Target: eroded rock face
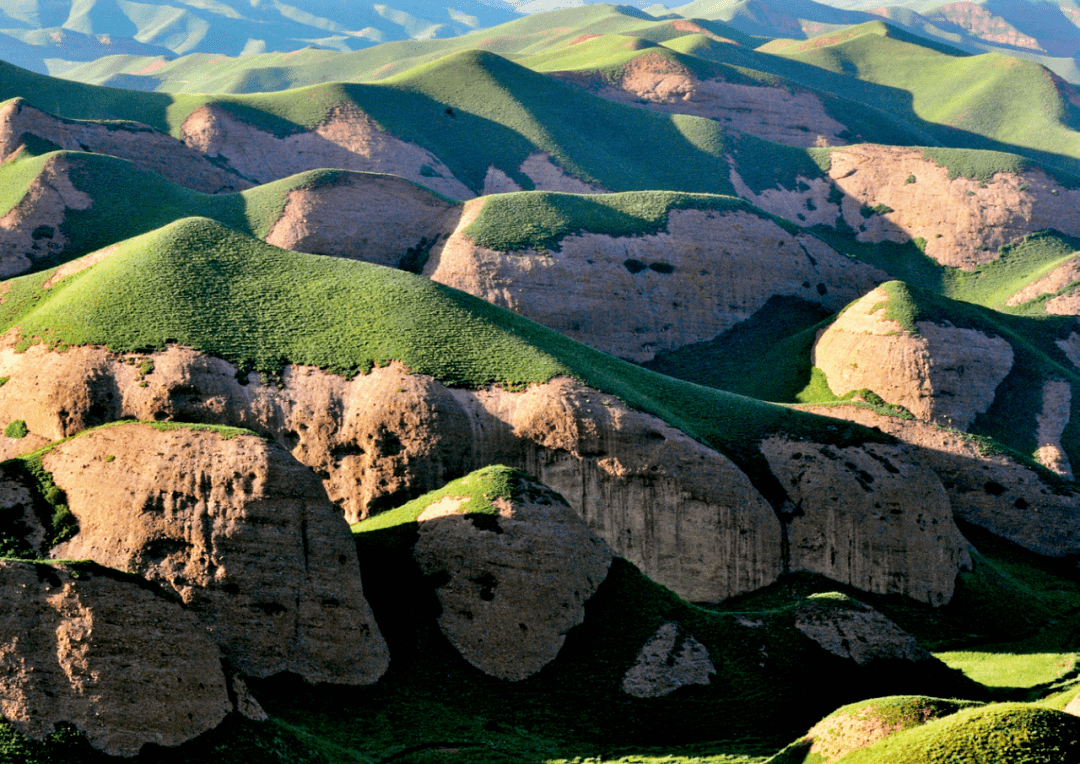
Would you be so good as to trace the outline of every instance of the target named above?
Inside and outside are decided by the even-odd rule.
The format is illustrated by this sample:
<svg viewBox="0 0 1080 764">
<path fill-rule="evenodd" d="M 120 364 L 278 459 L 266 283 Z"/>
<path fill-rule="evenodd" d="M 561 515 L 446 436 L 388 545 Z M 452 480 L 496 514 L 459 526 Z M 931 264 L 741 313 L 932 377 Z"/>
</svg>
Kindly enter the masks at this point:
<svg viewBox="0 0 1080 764">
<path fill-rule="evenodd" d="M 678 623 L 669 622 L 662 625 L 642 648 L 634 663 L 624 676 L 621 686 L 624 692 L 637 698 L 662 697 L 681 687 L 693 684 L 709 685 L 716 671 L 707 649 L 691 635 L 683 632 Z"/>
<path fill-rule="evenodd" d="M 108 124 L 62 119 L 31 106 L 21 99 L 14 99 L 0 106 L 0 162 L 6 161 L 19 150 L 28 134 L 52 143 L 64 150 L 90 152 L 120 157 L 185 187 L 206 193 L 220 193 L 238 191 L 252 187 L 252 183 L 217 166 L 204 156 L 178 140 L 139 123 Z"/>
<path fill-rule="evenodd" d="M 829 652 L 842 658 L 849 659 L 862 666 L 884 659 L 918 661 L 933 660 L 931 655 L 919 645 L 918 641 L 880 613 L 853 601 L 848 600 L 848 608 L 806 608 L 797 615 L 794 627 Z"/>
<path fill-rule="evenodd" d="M 494 251 L 471 242 L 466 231 L 479 214 L 485 200 L 468 203 L 455 231 L 432 254 L 424 273 L 432 279 L 483 298 L 611 354 L 638 362 L 650 361 L 657 353 L 714 338 L 755 313 L 774 295 L 792 295 L 835 311 L 889 277 L 873 268 L 841 256 L 812 236 L 793 236 L 771 220 L 746 211 L 673 210 L 669 213 L 667 231 L 656 235 L 623 237 L 586 233 L 563 237 L 558 251 Z"/>
<path fill-rule="evenodd" d="M 1039 554 L 1054 557 L 1062 557 L 1080 554 L 1080 496 L 1060 485 L 1052 485 L 1037 472 L 1004 454 L 982 454 L 975 442 L 954 431 L 927 423 L 879 415 L 868 409 L 854 406 L 831 406 L 806 408 L 811 411 L 879 428 L 905 442 L 921 462 L 938 474 L 946 490 L 955 517 L 983 528 Z"/>
<path fill-rule="evenodd" d="M 969 270 L 1000 257 L 999 247 L 1013 243 L 1034 232 L 1051 228 L 1072 235 L 1080 234 L 1080 215 L 1077 211 L 1080 190 L 1066 188 L 1040 170 L 1032 169 L 1019 173 L 997 173 L 989 183 L 965 177 L 949 178 L 949 170 L 925 159 L 921 150 L 859 143 L 831 152 L 827 178 L 797 178 L 798 189 L 768 189 L 757 194 L 744 185 L 737 192 L 761 208 L 793 220 L 836 227 L 840 218 L 855 231 L 859 241 L 871 243 L 923 240 L 926 255 L 943 265 Z M 833 189 L 839 190 L 842 202 L 828 192 Z M 866 215 L 873 208 L 890 210 Z"/>
<path fill-rule="evenodd" d="M 880 287 L 853 304 L 816 340 L 812 356 L 813 364 L 823 370 L 834 393 L 842 395 L 854 390 L 869 389 L 889 403 L 902 406 L 918 418 L 964 430 L 993 403 L 997 389 L 1012 368 L 1014 353 L 1007 340 L 974 330 L 942 326 L 924 321 L 916 322 L 917 335 L 907 331 L 897 322 L 885 317 L 889 295 Z"/>
<path fill-rule="evenodd" d="M 388 651 L 363 594 L 355 548 L 345 522 L 310 471 L 278 447 L 250 434 L 226 439 L 214 432 L 182 428 L 163 432 L 143 424 L 126 424 L 92 431 L 57 446 L 43 457 L 43 464 L 66 494 L 69 505 L 79 524 L 79 534 L 52 550 L 57 559 L 92 559 L 101 564 L 133 572 L 174 589 L 208 629 L 234 667 L 242 674 L 262 677 L 288 670 L 314 683 L 367 684 L 376 681 L 388 668 Z"/>
<path fill-rule="evenodd" d="M 793 503 L 788 522 L 791 569 L 815 572 L 866 591 L 885 594 L 898 593 L 936 606 L 950 601 L 958 572 L 971 566 L 967 543 L 955 525 L 947 493 L 934 474 L 912 461 L 901 446 L 873 444 L 847 448 L 773 438 L 762 443 L 762 452 Z"/>
<path fill-rule="evenodd" d="M 526 470 L 560 493 L 602 538 L 651 577 L 694 601 L 714 601 L 771 584 L 782 572 L 780 525 L 772 508 L 731 461 L 656 418 L 628 409 L 615 398 L 562 378 L 523 392 L 451 390 L 423 374 L 405 374 L 397 364 L 349 380 L 309 367 L 286 367 L 279 386 L 259 384 L 257 374 L 241 386 L 234 365 L 177 346 L 152 355 L 154 371 L 141 380 L 138 367 L 99 348 L 72 348 L 61 355 L 36 346 L 21 354 L 0 348 L 0 376 L 10 376 L 0 397 L 0 421 L 25 417 L 31 433 L 55 440 L 103 422 L 124 418 L 213 422 L 245 427 L 274 438 L 321 477 L 329 495 L 349 522 L 403 503 L 483 466 L 500 463 Z"/>
<path fill-rule="evenodd" d="M 0 561 L 0 596 L 5 604 L 0 615 L 0 712 L 21 734 L 40 741 L 55 731 L 57 723 L 71 723 L 85 734 L 91 745 L 113 756 L 135 756 L 146 742 L 173 747 L 216 727 L 232 709 L 218 648 L 195 617 L 147 587 L 99 569 Z"/>
<path fill-rule="evenodd" d="M 607 544 L 596 537 L 560 496 L 538 484 L 528 482 L 513 500 L 496 499 L 497 514 L 479 516 L 460 514 L 463 499 L 448 498 L 430 505 L 419 517 L 419 538 L 413 554 L 424 575 L 444 582 L 435 590 L 443 609 L 438 621 L 441 630 L 467 661 L 491 676 L 514 681 L 530 677 L 556 658 L 564 642 L 566 633 L 585 619 L 584 605 L 606 578 L 613 554 Z"/>
<path fill-rule="evenodd" d="M 90 196 L 75 188 L 70 179 L 70 161 L 64 156 L 57 156 L 46 161 L 40 174 L 30 184 L 26 195 L 10 210 L 0 218 L 0 278 L 9 278 L 29 270 L 36 262 L 62 252 L 68 242 L 60 229 L 65 220 L 68 209 L 84 210 L 91 206 L 92 200 Z M 0 108 L 0 120 L 4 116 Z"/>
<path fill-rule="evenodd" d="M 289 193 L 283 213 L 264 239 L 269 243 L 290 250 L 356 259 L 396 268 L 417 269 L 444 231 L 453 229 L 453 220 L 447 220 L 458 208 L 415 184 L 394 176 L 356 173 L 341 175 L 332 182 L 295 190 Z"/>
<path fill-rule="evenodd" d="M 598 96 L 617 102 L 638 105 L 660 112 L 692 115 L 716 120 L 737 131 L 771 141 L 794 146 L 838 146 L 848 143 L 842 136 L 848 129 L 828 114 L 818 96 L 799 88 L 758 86 L 730 83 L 720 78 L 701 80 L 690 70 L 663 54 L 647 53 L 635 58 L 620 68 L 616 79 L 591 73 L 557 72 L 552 76 L 587 87 Z M 716 37 L 703 28 L 698 26 L 698 33 Z"/>
<path fill-rule="evenodd" d="M 265 183 L 312 169 L 328 168 L 392 174 L 411 180 L 455 199 L 471 199 L 476 195 L 455 177 L 450 169 L 434 155 L 417 145 L 403 141 L 383 131 L 363 112 L 349 104 L 339 105 L 315 128 L 281 138 L 238 119 L 220 105 L 212 104 L 195 109 L 181 126 L 181 138 L 186 145 L 200 154 L 223 161 L 237 174 L 255 183 Z"/>
<path fill-rule="evenodd" d="M 1073 472 L 1068 456 L 1062 447 L 1061 438 L 1071 418 L 1072 391 L 1069 382 L 1062 380 L 1047 380 L 1043 387 L 1043 407 L 1037 418 L 1037 444 L 1036 459 L 1042 464 L 1053 471 L 1068 478 L 1073 478 Z"/>
</svg>

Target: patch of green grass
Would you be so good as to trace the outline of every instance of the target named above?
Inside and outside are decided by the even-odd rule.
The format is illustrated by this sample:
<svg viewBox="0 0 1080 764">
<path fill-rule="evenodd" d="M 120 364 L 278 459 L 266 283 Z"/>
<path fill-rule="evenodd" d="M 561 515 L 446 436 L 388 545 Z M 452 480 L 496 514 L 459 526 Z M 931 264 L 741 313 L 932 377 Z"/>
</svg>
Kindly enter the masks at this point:
<svg viewBox="0 0 1080 764">
<path fill-rule="evenodd" d="M 739 133 L 731 142 L 735 166 L 743 180 L 756 195 L 766 190 L 781 188 L 794 189 L 801 179 L 810 180 L 825 177 L 831 164 L 830 149 L 809 149 L 789 146 L 764 140 L 744 133 Z"/>
<path fill-rule="evenodd" d="M 9 438 L 22 439 L 29 433 L 25 420 L 15 420 L 7 425 L 4 431 L 4 435 Z"/>
<path fill-rule="evenodd" d="M 1006 651 L 1014 645 L 1008 645 L 999 650 L 991 646 L 982 646 L 977 650 L 942 652 L 935 655 L 952 668 L 960 669 L 970 678 L 989 687 L 1004 688 L 1031 687 L 1042 684 L 1050 684 L 1075 672 L 1076 666 L 1076 654 L 1056 652 L 1038 653 L 1013 653 Z"/>
<path fill-rule="evenodd" d="M 963 710 L 939 720 L 891 736 L 870 747 L 853 752 L 844 759 L 845 764 L 948 764 L 958 761 L 999 762 L 1003 764 L 1073 764 L 1080 761 L 1080 753 L 1075 742 L 1080 736 L 1080 718 L 1056 711 L 1025 704 L 997 704 L 988 706 Z"/>
<path fill-rule="evenodd" d="M 859 426 L 834 421 L 675 380 L 603 354 L 491 304 L 411 274 L 353 261 L 283 251 L 204 219 L 187 219 L 122 244 L 113 256 L 44 290 L 50 271 L 12 279 L 0 309 L 0 331 L 18 328 L 22 348 L 41 341 L 51 346 L 102 345 L 116 352 L 145 352 L 176 343 L 224 358 L 245 369 L 276 373 L 287 363 L 314 365 L 348 377 L 396 359 L 417 373 L 429 374 L 451 386 L 483 387 L 494 383 L 518 387 L 564 374 L 621 399 L 631 406 L 653 414 L 728 455 L 742 467 L 770 500 L 780 501 L 781 492 L 756 444 L 772 432 L 846 445 L 889 438 Z"/>
<path fill-rule="evenodd" d="M 1043 170 L 1065 187 L 1074 188 L 1080 186 L 1080 176 L 1051 167 L 1045 167 L 1027 158 L 1015 154 L 997 151 L 939 147 L 928 147 L 923 149 L 923 158 L 949 170 L 949 179 L 963 177 L 987 183 L 992 181 L 997 173 L 1018 174 L 1034 169 Z"/>
<path fill-rule="evenodd" d="M 805 402 L 798 396 L 813 380 L 810 357 L 817 331 L 827 326 L 830 313 L 818 304 L 787 296 L 774 296 L 752 316 L 712 340 L 692 344 L 658 355 L 643 366 L 660 373 L 699 384 L 772 402 Z"/>
<path fill-rule="evenodd" d="M 494 195 L 487 199 L 479 215 L 465 230 L 466 236 L 478 245 L 501 251 L 532 249 L 558 250 L 560 241 L 567 236 L 585 232 L 617 237 L 653 235 L 667 230 L 668 217 L 671 210 L 690 209 L 717 211 L 745 211 L 776 222 L 791 233 L 797 232 L 796 228 L 786 221 L 769 215 L 736 197 L 657 191 L 645 191 L 615 194 L 584 195 L 549 192 L 522 192 Z"/>
</svg>

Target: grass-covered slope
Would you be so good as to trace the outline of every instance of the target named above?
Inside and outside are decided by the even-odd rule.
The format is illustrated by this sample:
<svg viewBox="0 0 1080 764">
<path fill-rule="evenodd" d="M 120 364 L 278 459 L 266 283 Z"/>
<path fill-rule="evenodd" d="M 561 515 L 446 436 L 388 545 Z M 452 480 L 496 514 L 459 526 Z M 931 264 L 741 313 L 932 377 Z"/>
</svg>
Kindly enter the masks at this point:
<svg viewBox="0 0 1080 764">
<path fill-rule="evenodd" d="M 391 134 L 428 149 L 443 160 L 464 183 L 479 193 L 490 165 L 501 168 L 527 189 L 533 182 L 517 170 L 531 153 L 546 152 L 569 173 L 614 191 L 656 188 L 713 193 L 730 193 L 722 127 L 710 120 L 689 116 L 656 114 L 599 98 L 515 64 L 495 54 L 471 51 L 444 58 L 376 85 L 332 84 L 285 92 L 247 96 L 165 95 L 96 87 L 49 78 L 0 63 L 0 100 L 21 96 L 39 108 L 65 118 L 137 120 L 178 137 L 185 119 L 200 106 L 215 103 L 241 120 L 281 138 L 320 125 L 336 107 L 353 104 Z"/>
<path fill-rule="evenodd" d="M 773 221 L 793 234 L 799 230 L 787 221 L 768 214 L 737 197 L 664 191 L 644 191 L 597 195 L 584 195 L 535 191 L 492 195 L 487 198 L 479 214 L 465 230 L 466 236 L 478 245 L 499 251 L 515 251 L 533 248 L 558 250 L 560 240 L 569 235 L 586 232 L 614 237 L 651 235 L 666 231 L 669 214 L 674 210 L 690 209 L 722 211 L 745 211 Z"/>
<path fill-rule="evenodd" d="M 595 351 L 505 310 L 414 275 L 353 261 L 298 254 L 275 248 L 207 219 L 186 219 L 123 243 L 112 256 L 45 289 L 53 270 L 9 280 L 0 311 L 0 332 L 17 329 L 24 345 L 41 340 L 57 346 L 102 345 L 117 351 L 154 349 L 175 342 L 228 359 L 243 367 L 274 371 L 286 363 L 310 364 L 347 375 L 364 372 L 375 364 L 398 360 L 412 369 L 458 386 L 521 385 L 565 374 L 617 396 L 725 452 L 753 475 L 769 475 L 756 444 L 768 433 L 782 431 L 832 442 L 859 442 L 876 436 L 867 430 L 671 379 Z"/>
<path fill-rule="evenodd" d="M 92 203 L 85 209 L 66 208 L 59 230 L 66 242 L 64 249 L 47 259 L 35 263 L 35 269 L 51 267 L 112 244 L 153 230 L 185 217 L 205 217 L 258 238 L 265 238 L 282 215 L 290 192 L 302 189 L 312 189 L 352 179 L 384 177 L 341 170 L 313 170 L 237 193 L 207 194 L 185 188 L 129 162 L 106 155 L 64 151 L 46 153 L 36 156 L 24 151 L 14 160 L 0 165 L 0 217 L 26 197 L 35 181 L 53 160 L 62 159 L 69 169 L 67 175 L 75 189 L 88 195 Z M 444 201 L 449 201 L 432 191 L 420 189 Z"/>
<path fill-rule="evenodd" d="M 782 54 L 797 61 L 857 80 L 848 87 L 851 95 L 872 106 L 926 123 L 944 144 L 973 148 L 1001 148 L 1012 146 L 1013 150 L 1076 172 L 1080 165 L 1080 136 L 1075 131 L 1080 122 L 1076 108 L 1066 99 L 1048 70 L 1036 63 L 995 53 L 976 56 L 958 56 L 904 38 L 886 22 L 871 22 L 846 32 L 835 42 L 829 36 L 802 44 L 803 51 Z"/>
</svg>

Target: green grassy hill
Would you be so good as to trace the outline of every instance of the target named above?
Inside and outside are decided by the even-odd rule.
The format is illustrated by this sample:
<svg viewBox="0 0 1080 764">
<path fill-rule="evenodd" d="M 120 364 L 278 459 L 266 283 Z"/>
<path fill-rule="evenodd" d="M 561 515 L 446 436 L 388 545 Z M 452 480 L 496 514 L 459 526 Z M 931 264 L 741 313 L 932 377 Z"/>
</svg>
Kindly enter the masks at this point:
<svg viewBox="0 0 1080 764">
<path fill-rule="evenodd" d="M 658 188 L 711 193 L 732 193 L 724 156 L 725 142 L 722 127 L 712 120 L 681 115 L 662 115 L 603 100 L 515 64 L 495 54 L 471 51 L 453 55 L 375 85 L 333 84 L 278 93 L 249 96 L 214 96 L 170 95 L 94 87 L 41 76 L 0 63 L 0 100 L 31 94 L 31 104 L 64 118 L 137 120 L 176 137 L 186 117 L 201 106 L 212 103 L 267 132 L 283 137 L 319 125 L 338 104 L 354 104 L 390 133 L 428 149 L 441 158 L 464 183 L 479 192 L 489 165 L 501 168 L 526 189 L 533 183 L 517 169 L 525 158 L 538 151 L 549 153 L 565 171 L 614 191 Z"/>
<path fill-rule="evenodd" d="M 182 187 L 129 162 L 105 155 L 65 151 L 46 153 L 36 156 L 24 151 L 16 160 L 0 165 L 0 217 L 26 197 L 31 185 L 48 163 L 56 159 L 63 159 L 70 168 L 69 176 L 73 186 L 91 197 L 92 204 L 85 210 L 68 208 L 59 230 L 66 240 L 65 250 L 34 264 L 34 270 L 53 267 L 98 249 L 153 230 L 182 218 L 193 217 L 210 218 L 228 227 L 261 239 L 266 237 L 283 212 L 290 192 L 306 188 L 315 188 L 353 177 L 374 176 L 341 170 L 314 170 L 238 193 L 224 194 L 205 194 Z"/>
<path fill-rule="evenodd" d="M 393 360 L 452 385 L 476 387 L 496 383 L 515 386 L 566 375 L 621 398 L 630 405 L 653 414 L 729 455 L 748 472 L 768 498 L 779 494 L 756 443 L 771 433 L 784 432 L 825 442 L 856 443 L 885 437 L 868 430 L 672 379 L 595 351 L 505 310 L 414 275 L 354 261 L 306 255 L 280 250 L 207 219 L 186 219 L 128 241 L 105 260 L 44 290 L 53 270 L 12 279 L 0 308 L 0 331 L 18 329 L 24 343 L 45 342 L 53 346 L 102 345 L 117 351 L 147 350 L 175 342 L 230 360 L 244 368 L 276 372 L 285 363 L 309 364 L 349 376 Z"/>
<path fill-rule="evenodd" d="M 824 36 L 799 45 L 804 51 L 781 53 L 793 60 L 857 79 L 862 85 L 851 85 L 848 92 L 860 101 L 922 123 L 945 145 L 973 148 L 1001 148 L 1011 146 L 1013 151 L 1077 172 L 1080 167 L 1080 135 L 1076 134 L 1080 113 L 1062 95 L 1049 72 L 1039 64 L 995 53 L 978 56 L 955 56 L 898 34 L 896 29 L 883 22 L 870 22 L 835 36 Z"/>
</svg>

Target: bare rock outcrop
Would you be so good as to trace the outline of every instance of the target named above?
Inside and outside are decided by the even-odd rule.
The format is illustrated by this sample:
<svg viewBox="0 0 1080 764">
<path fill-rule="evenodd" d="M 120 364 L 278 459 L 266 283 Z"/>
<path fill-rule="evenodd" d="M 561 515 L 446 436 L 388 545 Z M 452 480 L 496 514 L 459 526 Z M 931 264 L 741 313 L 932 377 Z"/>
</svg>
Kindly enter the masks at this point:
<svg viewBox="0 0 1080 764">
<path fill-rule="evenodd" d="M 68 209 L 84 210 L 90 207 L 93 200 L 89 195 L 75 188 L 70 179 L 70 162 L 65 156 L 56 156 L 46 161 L 41 172 L 29 185 L 24 197 L 0 218 L 0 278 L 6 279 L 29 270 L 36 262 L 63 252 L 67 240 L 61 231 Z M 0 119 L 4 110 L 0 109 Z"/>
<path fill-rule="evenodd" d="M 313 474 L 283 450 L 251 434 L 225 438 L 215 432 L 179 428 L 162 431 L 146 424 L 124 424 L 95 430 L 56 446 L 43 457 L 43 464 L 65 495 L 80 529 L 72 539 L 54 548 L 51 555 L 61 559 L 92 559 L 101 564 L 130 571 L 174 589 L 209 630 L 239 673 L 260 678 L 287 670 L 313 683 L 371 684 L 385 672 L 390 656 L 363 594 L 355 548 L 345 523 Z"/>
<path fill-rule="evenodd" d="M 658 353 L 713 338 L 754 314 L 774 295 L 793 295 L 835 310 L 889 278 L 882 272 L 839 255 L 813 236 L 793 236 L 771 220 L 748 211 L 671 210 L 666 231 L 655 235 L 618 237 L 589 233 L 566 236 L 556 252 L 529 250 L 502 253 L 473 243 L 466 230 L 480 213 L 485 200 L 470 201 L 448 241 L 434 249 L 423 273 L 433 279 L 505 307 L 608 353 L 639 362 L 648 361 Z"/>
<path fill-rule="evenodd" d="M 388 175 L 341 173 L 331 181 L 298 188 L 289 193 L 282 215 L 265 237 L 266 242 L 290 250 L 362 260 L 390 267 L 416 269 L 442 234 L 454 227 L 453 216 L 460 213 L 458 207 L 404 179 Z"/>
<path fill-rule="evenodd" d="M 846 448 L 772 437 L 762 444 L 762 451 L 793 504 L 787 518 L 791 570 L 811 571 L 869 592 L 902 595 L 936 606 L 951 600 L 957 574 L 971 564 L 967 543 L 956 527 L 946 491 L 933 473 L 912 460 L 901 445 L 870 444 Z"/>
<path fill-rule="evenodd" d="M 830 146 L 845 145 L 847 128 L 829 115 L 817 95 L 797 87 L 773 87 L 731 83 L 721 78 L 699 79 L 693 72 L 664 53 L 650 52 L 638 56 L 619 68 L 616 76 L 574 72 L 554 72 L 552 76 L 586 87 L 600 97 L 617 102 L 640 106 L 666 113 L 685 114 L 713 119 L 737 131 L 775 142 L 793 146 Z"/>
<path fill-rule="evenodd" d="M 716 671 L 707 648 L 675 622 L 667 622 L 660 627 L 642 648 L 634 663 L 624 675 L 621 687 L 624 692 L 637 698 L 648 698 L 663 697 L 681 687 L 689 685 L 709 685 Z"/>
<path fill-rule="evenodd" d="M 999 258 L 999 248 L 1040 230 L 1053 229 L 1072 235 L 1080 235 L 1080 189 L 1068 189 L 1038 168 L 1027 169 L 1019 173 L 998 173 L 988 182 L 962 176 L 950 178 L 950 171 L 925 158 L 922 150 L 871 144 L 858 144 L 833 150 L 827 178 L 797 178 L 798 189 L 775 188 L 756 193 L 745 187 L 739 189 L 740 195 L 762 208 L 792 220 L 805 220 L 806 225 L 822 224 L 836 227 L 840 219 L 856 232 L 857 240 L 870 243 L 923 240 L 926 255 L 943 265 L 969 270 Z M 830 192 L 840 191 L 840 202 Z"/>
<path fill-rule="evenodd" d="M 1029 284 L 1009 297 L 1005 303 L 1010 306 L 1016 306 L 1035 299 L 1043 295 L 1056 293 L 1075 282 L 1080 281 L 1080 257 L 1072 257 L 1041 278 Z"/>
<path fill-rule="evenodd" d="M 146 586 L 99 568 L 0 561 L 0 595 L 5 603 L 0 618 L 0 712 L 17 730 L 31 739 L 42 740 L 55 731 L 55 725 L 68 722 L 84 733 L 92 746 L 114 756 L 135 756 L 146 743 L 173 747 L 216 727 L 232 709 L 218 648 L 194 616 Z"/>
<path fill-rule="evenodd" d="M 18 97 L 0 105 L 0 162 L 7 161 L 24 145 L 27 135 L 49 142 L 61 149 L 105 154 L 129 160 L 144 169 L 155 173 L 185 187 L 206 193 L 220 193 L 244 190 L 254 184 L 217 166 L 206 157 L 175 138 L 136 122 L 108 123 L 62 119 L 34 107 Z"/>
<path fill-rule="evenodd" d="M 854 661 L 858 666 L 865 666 L 879 660 L 900 660 L 913 662 L 933 660 L 931 656 L 914 637 L 900 629 L 897 625 L 880 613 L 853 600 L 847 599 L 844 607 L 806 607 L 796 614 L 795 628 L 833 655 Z"/>
<path fill-rule="evenodd" d="M 1043 403 L 1042 410 L 1037 418 L 1037 439 L 1038 447 L 1035 457 L 1040 463 L 1055 472 L 1071 479 L 1073 472 L 1068 456 L 1062 446 L 1061 439 L 1071 417 L 1072 388 L 1070 384 L 1063 380 L 1047 380 L 1043 387 Z"/>
<path fill-rule="evenodd" d="M 436 591 L 442 610 L 438 623 L 443 633 L 467 661 L 487 674 L 516 682 L 533 675 L 557 657 L 568 631 L 585 620 L 584 605 L 606 578 L 613 554 L 607 544 L 596 537 L 560 496 L 538 484 L 522 480 L 512 499 L 495 499 L 496 514 L 462 515 L 464 498 L 449 497 L 433 503 L 419 515 L 419 536 L 413 555 L 425 576 L 441 582 Z"/>
<path fill-rule="evenodd" d="M 406 373 L 395 364 L 349 380 L 309 367 L 286 366 L 279 384 L 262 384 L 256 375 L 241 385 L 234 365 L 177 346 L 151 355 L 154 371 L 142 379 L 137 366 L 100 348 L 79 347 L 58 354 L 36 345 L 20 355 L 11 346 L 0 350 L 0 376 L 10 376 L 0 396 L 0 421 L 25 417 L 31 433 L 56 440 L 103 422 L 124 418 L 210 422 L 245 427 L 274 438 L 321 477 L 329 495 L 350 522 L 400 504 L 483 466 L 497 463 L 522 468 L 563 495 L 601 537 L 650 576 L 695 601 L 715 601 L 770 584 L 782 571 L 780 525 L 772 508 L 732 461 L 656 418 L 627 408 L 619 400 L 563 378 L 522 391 L 449 389 L 427 376 Z"/>
<path fill-rule="evenodd" d="M 812 357 L 814 365 L 822 369 L 833 392 L 840 396 L 854 390 L 869 389 L 889 403 L 904 407 L 918 418 L 964 430 L 993 403 L 998 387 L 1012 369 L 1014 353 L 1007 340 L 977 331 L 920 321 L 915 324 L 918 334 L 907 331 L 897 322 L 886 317 L 889 294 L 880 287 L 849 306 L 832 325 L 821 334 L 814 346 Z"/>
<path fill-rule="evenodd" d="M 974 441 L 959 432 L 928 423 L 880 415 L 867 408 L 851 405 L 805 408 L 810 411 L 875 427 L 898 438 L 911 447 L 919 460 L 937 474 L 945 487 L 955 517 L 983 528 L 1039 554 L 1055 557 L 1080 555 L 1080 495 L 1060 484 L 1052 483 L 1034 469 L 1002 453 L 983 454 Z"/>
<path fill-rule="evenodd" d="M 280 137 L 240 120 L 220 105 L 212 104 L 197 109 L 188 116 L 180 130 L 182 142 L 198 153 L 226 163 L 234 172 L 255 183 L 265 183 L 309 170 L 327 168 L 393 174 L 413 181 L 455 199 L 469 199 L 475 196 L 440 159 L 420 146 L 406 142 L 380 129 L 369 116 L 350 104 L 337 105 L 316 128 Z"/>
</svg>

